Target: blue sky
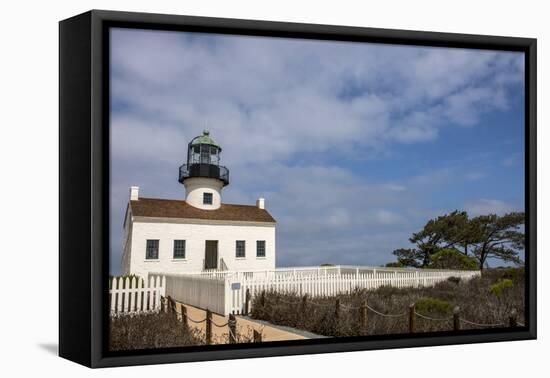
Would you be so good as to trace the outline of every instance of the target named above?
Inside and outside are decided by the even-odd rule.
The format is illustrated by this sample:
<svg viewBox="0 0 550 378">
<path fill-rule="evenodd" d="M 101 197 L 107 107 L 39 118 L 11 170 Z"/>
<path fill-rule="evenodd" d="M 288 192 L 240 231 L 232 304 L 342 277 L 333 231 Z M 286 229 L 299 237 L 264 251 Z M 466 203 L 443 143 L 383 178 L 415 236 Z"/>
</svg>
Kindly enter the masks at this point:
<svg viewBox="0 0 550 378">
<path fill-rule="evenodd" d="M 128 186 L 138 185 L 142 196 L 184 200 L 184 187 L 177 182 L 177 167 L 185 162 L 187 143 L 207 125 L 213 137 L 223 147 L 222 164 L 230 168 L 231 184 L 223 190 L 223 202 L 253 204 L 258 196 L 266 197 L 266 207 L 277 220 L 277 266 L 312 265 L 323 263 L 378 265 L 393 260 L 392 250 L 407 246 L 409 234 L 419 230 L 428 219 L 460 208 L 473 215 L 524 210 L 524 58 L 522 53 L 289 39 L 213 35 L 192 33 L 113 29 L 111 36 L 111 272 L 119 273 L 122 244 L 122 221 L 128 198 Z"/>
</svg>

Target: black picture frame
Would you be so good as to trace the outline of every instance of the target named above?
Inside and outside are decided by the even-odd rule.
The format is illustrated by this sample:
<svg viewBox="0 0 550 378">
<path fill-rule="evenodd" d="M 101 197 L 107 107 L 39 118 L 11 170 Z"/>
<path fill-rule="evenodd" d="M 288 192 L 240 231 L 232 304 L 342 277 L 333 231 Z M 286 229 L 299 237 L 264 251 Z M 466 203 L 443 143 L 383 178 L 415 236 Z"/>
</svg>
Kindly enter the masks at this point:
<svg viewBox="0 0 550 378">
<path fill-rule="evenodd" d="M 458 344 L 535 339 L 537 334 L 536 301 L 536 39 L 398 30 L 198 17 L 93 10 L 60 22 L 59 81 L 60 96 L 59 101 L 59 186 L 59 356 L 90 367 L 101 367 L 257 357 Z M 525 52 L 525 152 L 526 254 L 525 258 L 526 278 L 526 327 L 472 331 L 307 340 L 235 345 L 218 345 L 152 350 L 144 352 L 109 352 L 106 347 L 108 254 L 109 250 L 109 64 L 108 28 L 119 27 L 165 30 L 196 31 L 213 33 L 386 43 L 393 44 L 515 51 Z"/>
</svg>

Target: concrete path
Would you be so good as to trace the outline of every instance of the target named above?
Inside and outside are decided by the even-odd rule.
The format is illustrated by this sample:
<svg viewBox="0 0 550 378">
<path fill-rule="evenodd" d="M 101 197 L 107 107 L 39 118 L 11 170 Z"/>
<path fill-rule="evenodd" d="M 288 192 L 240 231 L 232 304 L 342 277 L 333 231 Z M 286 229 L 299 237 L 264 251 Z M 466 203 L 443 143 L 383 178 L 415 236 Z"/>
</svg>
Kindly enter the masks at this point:
<svg viewBox="0 0 550 378">
<path fill-rule="evenodd" d="M 287 327 L 282 327 L 274 326 L 266 322 L 257 321 L 249 318 L 236 315 L 236 320 L 237 338 L 246 341 L 252 339 L 254 329 L 262 335 L 262 342 L 292 340 L 307 339 L 309 335 L 307 335 L 302 332 L 298 333 L 293 331 Z M 181 314 L 181 306 L 186 306 L 189 327 L 205 334 L 206 322 L 194 323 L 193 321 L 200 321 L 206 318 L 206 311 L 189 305 L 185 305 L 180 303 L 176 303 L 177 312 Z M 228 343 L 228 326 L 218 327 L 216 325 L 223 325 L 227 323 L 228 317 L 212 313 L 212 319 L 213 323 L 212 332 L 212 341 L 216 344 Z"/>
</svg>

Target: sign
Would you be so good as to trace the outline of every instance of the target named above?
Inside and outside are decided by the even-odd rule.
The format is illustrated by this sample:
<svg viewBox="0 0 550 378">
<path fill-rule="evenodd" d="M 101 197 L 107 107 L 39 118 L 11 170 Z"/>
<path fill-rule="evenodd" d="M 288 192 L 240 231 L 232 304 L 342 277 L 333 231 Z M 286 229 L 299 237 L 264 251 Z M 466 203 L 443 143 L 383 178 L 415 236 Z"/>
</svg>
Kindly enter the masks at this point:
<svg viewBox="0 0 550 378">
<path fill-rule="evenodd" d="M 231 289 L 234 290 L 239 290 L 241 287 L 241 283 L 239 282 L 235 282 L 237 283 L 232 283 L 231 285 Z"/>
</svg>

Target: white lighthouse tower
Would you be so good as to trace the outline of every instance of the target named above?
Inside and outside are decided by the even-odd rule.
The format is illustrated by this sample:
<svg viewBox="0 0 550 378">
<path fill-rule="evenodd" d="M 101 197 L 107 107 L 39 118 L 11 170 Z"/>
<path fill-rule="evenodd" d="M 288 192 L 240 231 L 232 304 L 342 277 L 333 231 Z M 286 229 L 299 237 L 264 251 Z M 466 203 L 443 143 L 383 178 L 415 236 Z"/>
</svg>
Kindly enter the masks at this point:
<svg viewBox="0 0 550 378">
<path fill-rule="evenodd" d="M 204 130 L 203 134 L 192 139 L 188 146 L 187 163 L 179 167 L 179 182 L 185 186 L 186 194 L 186 202 L 190 205 L 197 208 L 205 210 L 218 210 L 221 206 L 221 192 L 224 186 L 229 185 L 229 170 L 225 167 L 220 165 L 220 154 L 222 150 L 220 146 L 210 137 L 208 130 Z"/>
</svg>

